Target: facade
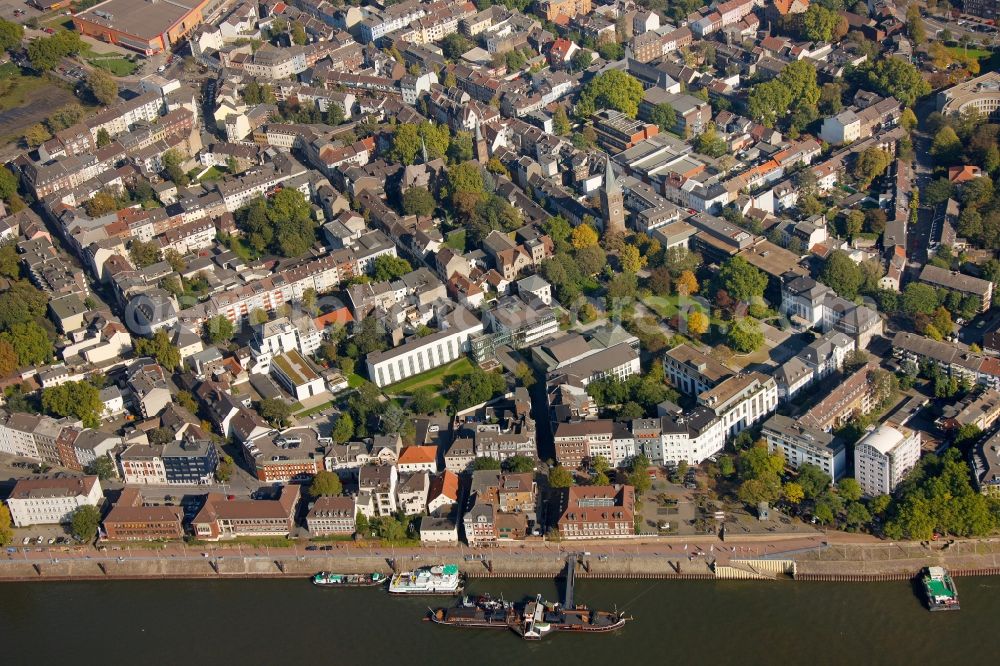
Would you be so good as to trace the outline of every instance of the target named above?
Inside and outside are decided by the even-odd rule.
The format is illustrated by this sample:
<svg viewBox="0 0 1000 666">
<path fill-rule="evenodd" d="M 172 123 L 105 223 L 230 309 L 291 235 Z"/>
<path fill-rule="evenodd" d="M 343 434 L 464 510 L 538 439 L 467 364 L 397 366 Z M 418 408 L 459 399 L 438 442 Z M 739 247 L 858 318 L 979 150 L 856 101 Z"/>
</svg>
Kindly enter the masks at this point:
<svg viewBox="0 0 1000 666">
<path fill-rule="evenodd" d="M 144 502 L 140 489 L 127 487 L 121 493 L 119 499 L 102 522 L 107 540 L 115 541 L 164 540 L 183 538 L 184 534 L 182 523 L 183 509 L 177 506 L 147 506 Z"/>
<path fill-rule="evenodd" d="M 306 526 L 312 536 L 326 536 L 330 535 L 349 536 L 355 533 L 356 525 L 356 502 L 354 497 L 320 497 L 313 504 L 306 517 Z"/>
<path fill-rule="evenodd" d="M 664 366 L 669 382 L 681 392 L 691 395 L 698 395 L 713 388 L 734 374 L 728 368 L 708 355 L 687 344 L 682 344 L 667 351 L 664 358 Z"/>
<path fill-rule="evenodd" d="M 916 464 L 920 456 L 920 433 L 903 427 L 897 428 L 883 424 L 869 431 L 855 446 L 855 477 L 868 496 L 892 493 L 905 476 Z"/>
<path fill-rule="evenodd" d="M 957 292 L 965 296 L 971 296 L 977 299 L 980 312 L 985 312 L 990 309 L 992 301 L 993 283 L 989 281 L 941 268 L 927 263 L 922 270 L 919 277 L 919 281 L 937 288 L 942 288 Z"/>
<path fill-rule="evenodd" d="M 767 442 L 769 451 L 773 452 L 779 450 L 783 452 L 787 465 L 795 469 L 806 463 L 815 465 L 829 475 L 833 484 L 846 473 L 846 447 L 842 441 L 829 433 L 806 427 L 794 419 L 781 415 L 774 415 L 763 424 L 762 435 Z"/>
<path fill-rule="evenodd" d="M 360 468 L 358 473 L 359 485 L 358 511 L 368 517 L 387 516 L 396 512 L 398 507 L 396 490 L 398 481 L 398 472 L 395 465 L 380 465 L 368 464 Z"/>
<path fill-rule="evenodd" d="M 294 349 L 271 359 L 270 372 L 295 399 L 301 401 L 325 392 L 326 388 L 325 382 L 314 364 Z"/>
<path fill-rule="evenodd" d="M 409 341 L 386 351 L 369 354 L 366 359 L 369 378 L 381 388 L 410 377 L 430 370 L 460 358 L 469 351 L 469 341 L 471 337 L 483 331 L 483 324 L 471 313 L 463 308 L 458 308 L 446 319 L 449 325 L 438 332 Z"/>
<path fill-rule="evenodd" d="M 162 452 L 162 462 L 166 482 L 170 484 L 187 485 L 203 485 L 212 483 L 219 460 L 218 453 L 215 445 L 210 439 L 197 439 L 186 436 L 179 441 L 170 442 L 164 445 Z"/>
<path fill-rule="evenodd" d="M 607 158 L 605 166 L 604 182 L 600 192 L 601 209 L 604 221 L 603 228 L 605 234 L 619 233 L 624 234 L 626 230 L 625 225 L 625 217 L 624 194 L 622 188 L 614 174 L 611 159 Z"/>
<path fill-rule="evenodd" d="M 135 3 L 128 0 L 108 0 L 73 17 L 74 28 L 81 34 L 148 55 L 152 55 L 169 49 L 180 41 L 202 22 L 204 13 L 218 4 L 210 0 L 174 0 L 162 3 Z"/>
<path fill-rule="evenodd" d="M 992 497 L 1000 497 L 1000 434 L 995 434 L 980 442 L 972 458 L 974 475 L 979 490 L 982 494 Z"/>
<path fill-rule="evenodd" d="M 268 500 L 228 500 L 225 494 L 209 493 L 203 507 L 191 522 L 195 537 L 205 540 L 217 540 L 242 536 L 287 536 L 294 526 L 294 519 L 301 488 L 295 484 L 281 487 L 279 498 Z"/>
<path fill-rule="evenodd" d="M 615 486 L 575 486 L 568 489 L 564 498 L 558 525 L 560 537 L 564 539 L 591 539 L 628 537 L 635 534 L 634 513 L 635 506 L 634 487 L 625 485 Z"/>
<path fill-rule="evenodd" d="M 103 498 L 103 492 L 98 477 L 94 476 L 78 477 L 21 479 L 17 482 L 6 501 L 15 527 L 23 527 L 33 525 L 69 523 L 76 509 L 85 505 L 97 507 Z"/>
</svg>

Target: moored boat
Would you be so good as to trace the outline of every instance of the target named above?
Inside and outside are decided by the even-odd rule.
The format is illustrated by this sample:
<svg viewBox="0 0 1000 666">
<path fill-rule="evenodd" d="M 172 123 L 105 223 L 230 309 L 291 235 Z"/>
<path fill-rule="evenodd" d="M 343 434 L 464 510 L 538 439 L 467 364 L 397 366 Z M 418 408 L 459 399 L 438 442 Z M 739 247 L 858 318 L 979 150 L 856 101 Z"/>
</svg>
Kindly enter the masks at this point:
<svg viewBox="0 0 1000 666">
<path fill-rule="evenodd" d="M 311 579 L 314 585 L 322 587 L 372 587 L 384 584 L 387 579 L 386 575 L 375 572 L 367 574 L 341 574 L 322 571 L 314 575 Z"/>
<path fill-rule="evenodd" d="M 959 600 L 956 586 L 953 579 L 943 567 L 928 567 L 922 579 L 923 589 L 928 603 L 929 611 L 960 610 Z"/>
<path fill-rule="evenodd" d="M 547 602 L 539 595 L 519 603 L 513 604 L 481 597 L 473 602 L 465 600 L 452 608 L 431 609 L 428 619 L 436 624 L 467 628 L 507 628 L 527 640 L 539 640 L 545 636 L 557 632 L 584 633 L 608 633 L 622 628 L 628 619 L 623 614 L 589 609 L 584 606 L 576 606 L 571 609 L 565 608 L 560 604 Z"/>
<path fill-rule="evenodd" d="M 390 580 L 389 589 L 390 594 L 405 595 L 456 595 L 461 593 L 464 588 L 464 577 L 456 565 L 449 564 L 419 568 L 415 570 L 394 574 Z"/>
</svg>

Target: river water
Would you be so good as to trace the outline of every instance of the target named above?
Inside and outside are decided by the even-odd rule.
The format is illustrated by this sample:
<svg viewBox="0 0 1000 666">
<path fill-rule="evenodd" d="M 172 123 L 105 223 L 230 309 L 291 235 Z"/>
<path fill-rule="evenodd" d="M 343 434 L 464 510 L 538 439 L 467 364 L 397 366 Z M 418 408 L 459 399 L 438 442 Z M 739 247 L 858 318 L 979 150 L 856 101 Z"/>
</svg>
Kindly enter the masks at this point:
<svg viewBox="0 0 1000 666">
<path fill-rule="evenodd" d="M 555 635 L 531 644 L 506 631 L 442 628 L 419 621 L 433 598 L 397 598 L 375 589 L 318 590 L 305 580 L 203 581 L 144 581 L 6 584 L 0 586 L 0 642 L 11 663 L 130 664 L 142 665 L 211 664 L 427 665 L 554 664 L 782 664 L 892 665 L 994 663 L 1000 653 L 1000 578 L 959 578 L 961 612 L 928 613 L 909 583 L 850 583 L 699 581 L 577 581 L 576 601 L 598 608 L 626 608 L 636 619 L 615 635 Z M 469 591 L 502 594 L 511 599 L 539 592 L 551 599 L 559 598 L 556 582 L 474 580 Z"/>
</svg>

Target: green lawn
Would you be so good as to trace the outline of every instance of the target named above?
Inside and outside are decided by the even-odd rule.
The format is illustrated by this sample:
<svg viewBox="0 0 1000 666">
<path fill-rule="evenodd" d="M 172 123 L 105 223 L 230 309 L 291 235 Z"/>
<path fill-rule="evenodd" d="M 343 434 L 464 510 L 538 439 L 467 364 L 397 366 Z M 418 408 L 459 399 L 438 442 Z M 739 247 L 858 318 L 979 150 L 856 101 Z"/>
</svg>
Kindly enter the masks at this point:
<svg viewBox="0 0 1000 666">
<path fill-rule="evenodd" d="M 366 380 L 365 378 L 360 375 L 356 373 L 352 373 L 347 377 L 348 381 L 349 388 L 356 388 L 362 385 Z"/>
<path fill-rule="evenodd" d="M 224 171 L 214 166 L 208 168 L 198 180 L 200 182 L 207 182 L 219 180 L 224 176 Z"/>
<path fill-rule="evenodd" d="M 441 388 L 445 377 L 460 376 L 470 374 L 475 367 L 468 358 L 464 357 L 448 364 L 409 378 L 385 388 L 384 392 L 388 395 L 408 395 L 418 388 L 423 387 Z"/>
<path fill-rule="evenodd" d="M 95 67 L 103 69 L 118 77 L 128 76 L 134 73 L 138 65 L 121 57 L 114 56 L 102 58 L 93 58 L 88 60 L 88 63 Z"/>
<path fill-rule="evenodd" d="M 448 234 L 446 242 L 446 246 L 458 252 L 464 252 L 466 247 L 466 240 L 467 234 L 465 229 L 456 229 Z"/>
<path fill-rule="evenodd" d="M 326 402 L 301 412 L 295 413 L 296 418 L 304 418 L 320 412 L 327 409 L 333 405 L 333 401 Z"/>
<path fill-rule="evenodd" d="M 32 94 L 42 89 L 52 85 L 45 77 L 14 75 L 0 79 L 0 111 L 23 107 L 27 105 Z"/>
</svg>

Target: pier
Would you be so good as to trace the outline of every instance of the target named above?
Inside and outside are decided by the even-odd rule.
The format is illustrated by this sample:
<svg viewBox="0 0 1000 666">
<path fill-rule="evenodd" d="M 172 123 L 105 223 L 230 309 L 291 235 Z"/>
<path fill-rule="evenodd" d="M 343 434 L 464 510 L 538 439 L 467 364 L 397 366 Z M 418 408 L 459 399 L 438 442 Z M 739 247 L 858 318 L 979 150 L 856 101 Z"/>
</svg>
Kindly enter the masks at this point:
<svg viewBox="0 0 1000 666">
<path fill-rule="evenodd" d="M 574 592 L 576 573 L 577 555 L 574 554 L 566 557 L 565 590 L 563 604 L 564 608 L 570 609 L 574 608 Z"/>
</svg>

